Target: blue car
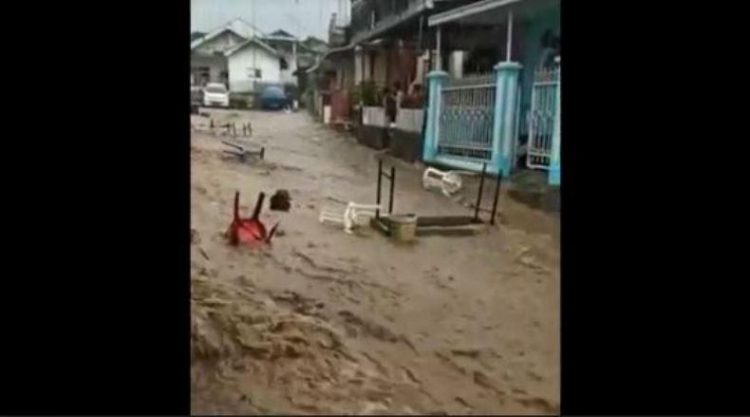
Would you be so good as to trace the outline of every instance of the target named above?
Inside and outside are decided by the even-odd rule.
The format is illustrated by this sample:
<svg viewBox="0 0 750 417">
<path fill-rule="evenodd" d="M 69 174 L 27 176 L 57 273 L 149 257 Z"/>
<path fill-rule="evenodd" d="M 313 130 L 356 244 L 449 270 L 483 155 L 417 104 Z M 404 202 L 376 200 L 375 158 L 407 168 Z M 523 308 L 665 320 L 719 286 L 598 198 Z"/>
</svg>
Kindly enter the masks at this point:
<svg viewBox="0 0 750 417">
<path fill-rule="evenodd" d="M 264 109 L 278 110 L 287 107 L 289 101 L 287 96 L 284 91 L 283 87 L 275 86 L 266 87 L 261 95 L 261 107 Z"/>
</svg>

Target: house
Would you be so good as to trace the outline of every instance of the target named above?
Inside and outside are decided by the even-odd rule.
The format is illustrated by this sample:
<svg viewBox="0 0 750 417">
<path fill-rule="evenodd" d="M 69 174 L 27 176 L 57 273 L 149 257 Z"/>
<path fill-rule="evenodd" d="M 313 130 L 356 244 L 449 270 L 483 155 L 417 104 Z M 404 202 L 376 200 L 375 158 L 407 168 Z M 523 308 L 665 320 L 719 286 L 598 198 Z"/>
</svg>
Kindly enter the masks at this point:
<svg viewBox="0 0 750 417">
<path fill-rule="evenodd" d="M 468 4 L 475 0 L 399 0 L 395 1 L 355 0 L 351 6 L 350 44 L 353 48 L 353 81 L 360 93 L 361 123 L 357 131 L 358 140 L 365 145 L 378 149 L 388 147 L 392 155 L 410 161 L 420 160 L 422 156 L 422 133 L 425 116 L 423 107 L 427 73 L 435 54 L 434 37 L 427 25 L 427 20 L 431 15 Z M 386 87 L 393 89 L 397 84 L 406 97 L 396 117 L 395 127 L 391 129 L 380 100 L 381 93 Z"/>
<path fill-rule="evenodd" d="M 324 41 L 313 36 L 309 36 L 304 40 L 302 41 L 302 45 L 310 51 L 315 53 L 322 54 L 326 52 L 328 48 L 328 43 Z"/>
<path fill-rule="evenodd" d="M 428 25 L 434 33 L 437 55 L 429 79 L 429 100 L 422 158 L 427 162 L 456 168 L 478 171 L 485 163 L 493 172 L 501 172 L 506 177 L 518 170 L 528 168 L 547 171 L 549 185 L 560 185 L 560 148 L 561 80 L 559 47 L 560 25 L 560 0 L 483 0 L 429 16 Z M 446 72 L 443 62 L 455 67 Z"/>
<path fill-rule="evenodd" d="M 356 82 L 367 81 L 375 82 L 379 88 L 392 87 L 396 81 L 404 88 L 417 83 L 422 84 L 428 68 L 427 63 L 430 58 L 430 49 L 432 40 L 425 20 L 431 15 L 470 3 L 478 0 L 401 0 L 395 1 L 355 0 L 351 7 L 351 44 L 359 47 L 355 55 L 356 67 Z"/>
<path fill-rule="evenodd" d="M 328 49 L 328 43 L 314 37 L 309 37 L 298 44 L 297 59 L 298 59 L 297 68 L 298 66 L 297 73 L 299 91 L 303 92 L 307 90 L 308 84 L 308 76 L 307 71 L 316 64 Z"/>
<path fill-rule="evenodd" d="M 236 19 L 206 34 L 194 33 L 191 37 L 191 85 L 204 85 L 209 82 L 218 82 L 225 83 L 232 94 L 247 98 L 261 91 L 266 86 L 283 84 L 289 94 L 297 97 L 301 79 L 304 85 L 305 77 L 300 77 L 299 68 L 306 68 L 314 65 L 320 53 L 307 47 L 293 35 L 281 29 L 275 31 L 267 35 L 241 19 Z"/>
<path fill-rule="evenodd" d="M 298 54 L 300 41 L 296 37 L 281 29 L 279 29 L 262 38 L 263 42 L 275 49 L 281 55 L 281 78 L 280 82 L 286 86 L 295 88 L 299 85 L 297 74 L 299 59 Z"/>
<path fill-rule="evenodd" d="M 289 39 L 293 40 L 296 39 L 295 36 L 287 32 L 282 29 L 278 29 L 265 37 L 267 39 Z"/>
<path fill-rule="evenodd" d="M 223 55 L 227 61 L 229 90 L 233 93 L 244 94 L 258 93 L 264 86 L 272 84 L 281 84 L 284 79 L 282 74 L 289 71 L 281 69 L 284 65 L 284 58 L 282 54 L 258 38 L 250 38 L 225 51 Z"/>
<path fill-rule="evenodd" d="M 204 85 L 209 82 L 228 83 L 229 79 L 228 63 L 224 53 L 250 38 L 262 34 L 258 29 L 241 19 L 235 19 L 207 33 L 195 32 L 191 35 L 191 85 Z"/>
<path fill-rule="evenodd" d="M 324 42 L 308 36 L 307 41 L 301 41 L 294 35 L 282 29 L 279 29 L 271 33 L 262 37 L 261 41 L 278 52 L 280 56 L 280 83 L 283 84 L 287 94 L 295 100 L 299 100 L 302 92 L 307 88 L 307 74 L 306 70 L 315 65 L 319 58 L 322 54 L 321 50 L 325 51 L 327 46 Z"/>
<path fill-rule="evenodd" d="M 505 177 L 521 169 L 547 170 L 549 184 L 560 185 L 560 94 L 561 88 L 559 47 L 560 25 L 560 0 L 354 0 L 351 6 L 349 24 L 345 27 L 331 25 L 332 47 L 315 68 L 331 96 L 353 89 L 358 97 L 351 105 L 359 108 L 358 141 L 374 148 L 389 147 L 392 154 L 408 160 L 420 159 L 428 163 L 457 169 L 479 171 L 486 164 L 492 172 L 501 172 Z M 398 82 L 407 95 L 418 86 L 427 93 L 422 108 L 399 109 L 394 129 L 389 129 L 377 92 Z M 328 99 L 332 120 L 337 117 L 333 99 Z"/>
<path fill-rule="evenodd" d="M 206 35 L 193 41 L 191 45 L 191 82 L 195 85 L 204 85 L 210 82 L 227 84 L 228 80 L 228 67 L 224 52 L 245 41 L 245 38 L 230 28 L 222 28 L 222 29 Z"/>
<path fill-rule="evenodd" d="M 550 185 L 558 185 L 560 180 L 560 96 L 561 86 L 559 48 L 560 24 L 560 0 L 354 0 L 351 6 L 351 22 L 347 29 L 347 45 L 335 48 L 327 56 L 335 70 L 338 85 L 347 88 L 354 84 L 360 92 L 361 122 L 358 132 L 360 142 L 375 148 L 389 147 L 392 154 L 407 159 L 421 159 L 428 163 L 457 169 L 479 171 L 486 164 L 490 170 L 508 176 L 521 169 L 547 170 Z M 397 82 L 407 94 L 420 84 L 428 94 L 423 109 L 400 109 L 393 130 L 377 100 L 364 101 L 365 90 L 378 91 L 386 87 L 392 88 Z M 354 81 L 350 83 L 349 64 L 353 55 Z"/>
<path fill-rule="evenodd" d="M 333 13 L 329 25 L 329 42 L 330 46 L 311 68 L 306 70 L 307 75 L 311 78 L 312 92 L 308 106 L 315 116 L 327 123 L 348 126 L 350 119 L 351 102 L 350 97 L 354 87 L 353 46 L 347 44 L 347 37 L 349 21 L 346 17 L 349 13 L 343 9 L 350 7 L 348 2 L 339 2 L 340 8 L 339 13 Z"/>
</svg>

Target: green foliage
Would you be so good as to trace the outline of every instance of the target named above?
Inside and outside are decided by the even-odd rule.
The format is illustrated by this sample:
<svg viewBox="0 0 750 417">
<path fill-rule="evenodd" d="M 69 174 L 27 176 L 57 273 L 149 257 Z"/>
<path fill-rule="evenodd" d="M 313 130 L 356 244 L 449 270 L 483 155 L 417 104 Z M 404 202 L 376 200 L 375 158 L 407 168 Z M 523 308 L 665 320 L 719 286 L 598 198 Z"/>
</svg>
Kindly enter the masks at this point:
<svg viewBox="0 0 750 417">
<path fill-rule="evenodd" d="M 352 93 L 352 104 L 358 104 L 361 100 L 365 106 L 376 106 L 380 105 L 378 94 L 377 85 L 372 81 L 367 81 L 361 83 L 356 87 Z"/>
</svg>

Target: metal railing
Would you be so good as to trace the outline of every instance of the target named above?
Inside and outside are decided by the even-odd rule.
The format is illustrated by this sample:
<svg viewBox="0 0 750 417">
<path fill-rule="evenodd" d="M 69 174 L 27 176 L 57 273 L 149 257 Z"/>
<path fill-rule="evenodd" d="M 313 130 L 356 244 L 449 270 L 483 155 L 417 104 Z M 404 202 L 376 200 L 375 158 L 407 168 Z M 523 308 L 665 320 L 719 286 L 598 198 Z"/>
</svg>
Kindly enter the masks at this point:
<svg viewBox="0 0 750 417">
<path fill-rule="evenodd" d="M 527 115 L 528 133 L 529 137 L 528 142 L 526 163 L 529 168 L 542 169 L 549 169 L 551 160 L 556 111 L 556 99 L 559 86 L 559 67 L 550 69 L 540 69 L 535 72 L 532 92 L 531 107 Z"/>
<path fill-rule="evenodd" d="M 495 85 L 494 74 L 483 74 L 459 79 L 450 79 L 442 89 L 440 105 L 438 139 L 437 143 L 438 153 L 485 160 L 489 160 L 492 156 L 493 136 L 493 126 L 495 106 Z"/>
</svg>

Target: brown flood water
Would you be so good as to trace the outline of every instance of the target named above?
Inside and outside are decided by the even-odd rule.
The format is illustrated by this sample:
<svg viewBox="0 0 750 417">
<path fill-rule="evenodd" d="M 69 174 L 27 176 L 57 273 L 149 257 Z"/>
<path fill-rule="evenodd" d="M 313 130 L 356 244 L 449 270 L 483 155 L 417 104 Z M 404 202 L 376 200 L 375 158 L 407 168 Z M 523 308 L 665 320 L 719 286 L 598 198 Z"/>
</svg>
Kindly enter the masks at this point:
<svg viewBox="0 0 750 417">
<path fill-rule="evenodd" d="M 199 414 L 324 413 L 369 414 L 407 413 L 476 414 L 550 414 L 559 412 L 559 223 L 556 218 L 517 203 L 503 194 L 500 201 L 501 222 L 478 235 L 467 237 L 422 236 L 413 246 L 396 245 L 366 226 L 349 236 L 339 227 L 317 222 L 322 207 L 343 207 L 346 202 L 374 203 L 378 152 L 358 145 L 354 139 L 316 123 L 305 113 L 283 113 L 211 111 L 216 119 L 253 123 L 253 137 L 244 141 L 266 146 L 266 161 L 243 164 L 223 156 L 220 138 L 194 130 L 191 139 L 191 207 L 192 411 Z M 242 213 L 250 215 L 260 190 L 269 196 L 282 187 L 291 193 L 292 207 L 289 213 L 269 211 L 267 202 L 261 217 L 267 225 L 280 221 L 280 232 L 270 247 L 259 250 L 229 247 L 222 235 L 231 221 L 234 190 L 240 190 Z M 396 161 L 397 172 L 395 212 L 472 215 L 472 210 L 441 194 L 421 189 L 419 167 Z M 484 206 L 490 207 L 494 181 L 487 182 Z M 192 115 L 193 127 L 207 126 L 208 119 Z M 464 198 L 473 202 L 471 183 Z"/>
</svg>

